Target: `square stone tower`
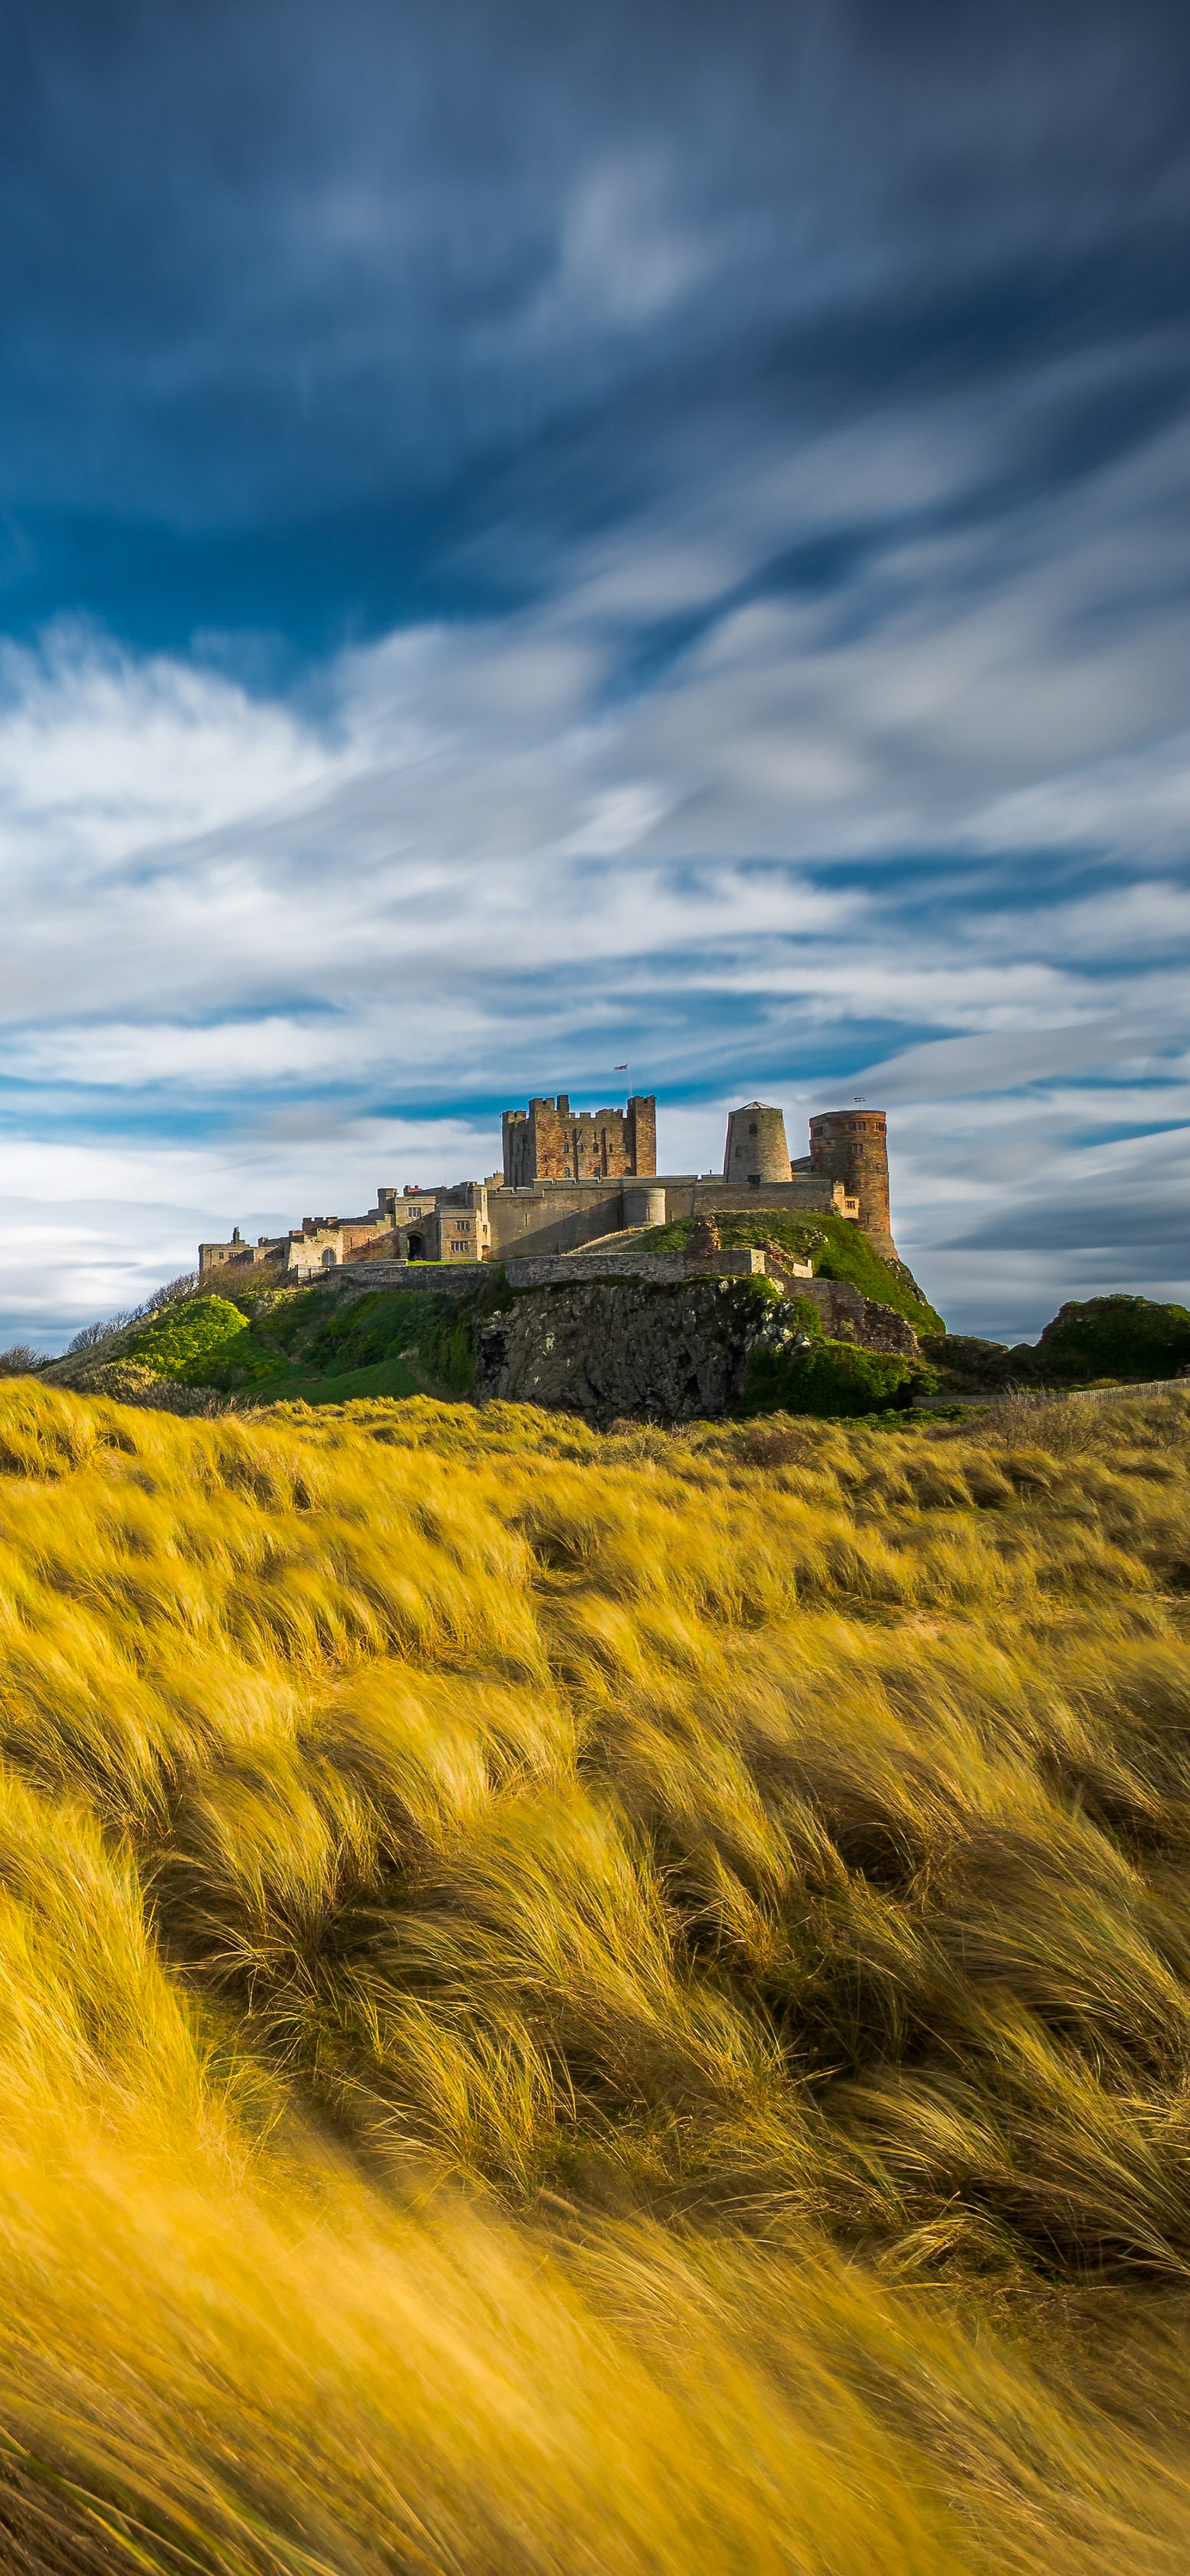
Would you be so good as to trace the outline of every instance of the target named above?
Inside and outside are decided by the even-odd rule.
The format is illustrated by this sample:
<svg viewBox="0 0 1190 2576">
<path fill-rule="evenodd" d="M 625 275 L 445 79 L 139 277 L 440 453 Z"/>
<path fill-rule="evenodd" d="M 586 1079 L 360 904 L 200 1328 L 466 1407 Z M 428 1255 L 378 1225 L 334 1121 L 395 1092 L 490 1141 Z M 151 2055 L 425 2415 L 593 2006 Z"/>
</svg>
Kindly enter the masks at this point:
<svg viewBox="0 0 1190 2576">
<path fill-rule="evenodd" d="M 590 1112 L 573 1112 L 568 1095 L 531 1099 L 527 1110 L 505 1111 L 502 1121 L 504 1186 L 532 1187 L 548 1181 L 586 1181 L 651 1176 L 656 1172 L 655 1097 L 631 1096 L 623 1112 L 609 1107 Z"/>
</svg>

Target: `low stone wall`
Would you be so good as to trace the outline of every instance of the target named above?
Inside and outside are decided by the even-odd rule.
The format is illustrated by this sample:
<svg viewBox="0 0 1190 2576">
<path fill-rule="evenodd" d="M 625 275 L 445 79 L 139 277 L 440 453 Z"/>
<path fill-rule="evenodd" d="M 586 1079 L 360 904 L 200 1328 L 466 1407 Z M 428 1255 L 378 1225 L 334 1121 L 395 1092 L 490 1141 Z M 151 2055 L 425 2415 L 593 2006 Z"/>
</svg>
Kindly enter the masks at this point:
<svg viewBox="0 0 1190 2576">
<path fill-rule="evenodd" d="M 461 1295 L 492 1276 L 489 1265 L 478 1262 L 458 1262 L 439 1265 L 399 1261 L 373 1260 L 339 1266 L 332 1270 L 313 1272 L 294 1284 L 367 1291 L 399 1289 Z"/>
<path fill-rule="evenodd" d="M 504 1266 L 509 1285 L 517 1290 L 595 1280 L 622 1281 L 630 1278 L 670 1285 L 691 1278 L 764 1274 L 766 1267 L 765 1254 L 754 1249 L 719 1251 L 706 1261 L 692 1260 L 682 1251 L 626 1250 L 607 1249 L 589 1254 L 547 1255 L 506 1260 Z"/>
<path fill-rule="evenodd" d="M 1168 1395 L 1176 1392 L 1190 1396 L 1190 1378 L 1183 1376 L 1171 1379 L 1095 1386 L 1062 1386 L 1054 1384 L 1040 1388 L 1031 1386 L 1006 1390 L 1007 1396 L 1021 1398 L 1028 1404 L 1049 1404 L 1067 1401 L 1106 1403 Z"/>
<path fill-rule="evenodd" d="M 747 1248 L 718 1252 L 706 1262 L 692 1261 L 682 1252 L 614 1251 L 513 1257 L 496 1264 L 460 1262 L 438 1265 L 376 1259 L 315 1270 L 288 1284 L 353 1289 L 399 1289 L 460 1294 L 472 1290 L 502 1268 L 511 1287 L 520 1290 L 593 1279 L 621 1280 L 632 1277 L 669 1285 L 688 1277 L 754 1275 L 766 1272 L 765 1253 Z"/>
<path fill-rule="evenodd" d="M 1080 1400 L 1106 1402 L 1171 1394 L 1175 1392 L 1190 1394 L 1190 1381 L 1184 1375 L 1173 1379 L 1127 1383 L 1074 1390 Z"/>
</svg>

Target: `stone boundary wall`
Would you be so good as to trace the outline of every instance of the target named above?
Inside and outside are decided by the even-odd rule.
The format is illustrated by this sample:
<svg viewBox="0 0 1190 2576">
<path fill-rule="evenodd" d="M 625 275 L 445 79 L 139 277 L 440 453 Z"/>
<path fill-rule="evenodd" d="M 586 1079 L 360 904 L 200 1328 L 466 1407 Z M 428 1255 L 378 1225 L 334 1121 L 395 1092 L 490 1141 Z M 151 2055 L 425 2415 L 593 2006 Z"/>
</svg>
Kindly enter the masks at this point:
<svg viewBox="0 0 1190 2576">
<path fill-rule="evenodd" d="M 656 1185 L 666 1188 L 667 1222 L 693 1214 L 716 1217 L 770 1213 L 797 1215 L 831 1214 L 835 1212 L 834 1185 L 829 1176 L 795 1173 L 788 1182 L 763 1182 L 756 1186 L 727 1182 L 716 1177 L 659 1175 Z"/>
<path fill-rule="evenodd" d="M 993 1394 L 943 1394 L 917 1399 L 913 1409 L 922 1411 L 954 1406 L 985 1410 L 998 1409 L 1015 1401 L 1038 1407 L 1064 1402 L 1106 1402 L 1166 1396 L 1174 1392 L 1190 1393 L 1190 1378 L 1182 1378 L 1095 1387 L 1039 1388 L 1023 1383 L 1008 1384 Z"/>
<path fill-rule="evenodd" d="M 601 1237 L 624 1224 L 623 1181 L 617 1180 L 575 1183 L 555 1183 L 488 1190 L 491 1260 L 540 1257 L 580 1247 L 584 1241 Z"/>
<path fill-rule="evenodd" d="M 521 1289 L 594 1280 L 640 1279 L 666 1284 L 707 1276 L 765 1274 L 766 1255 L 753 1248 L 717 1252 L 709 1261 L 690 1260 L 683 1252 L 604 1252 L 596 1254 L 546 1254 L 487 1263 L 454 1262 L 441 1265 L 374 1260 L 314 1271 L 293 1284 L 352 1289 L 394 1289 L 461 1294 L 486 1281 L 502 1268 L 511 1288 Z"/>
<path fill-rule="evenodd" d="M 625 1191 L 632 1194 L 640 1185 L 630 1177 L 624 1181 L 551 1182 L 517 1188 L 491 1189 L 488 1199 L 492 1259 L 539 1258 L 580 1250 L 584 1242 L 626 1225 Z M 829 1177 L 804 1173 L 784 1183 L 769 1182 L 756 1187 L 728 1184 L 713 1176 L 662 1174 L 651 1177 L 647 1186 L 664 1195 L 665 1222 L 697 1215 L 754 1217 L 764 1213 L 804 1216 L 828 1215 L 835 1211 L 834 1186 Z"/>
<path fill-rule="evenodd" d="M 706 1261 L 692 1260 L 680 1251 L 578 1253 L 507 1259 L 503 1265 L 510 1286 L 518 1290 L 542 1286 L 576 1284 L 596 1280 L 619 1281 L 630 1279 L 658 1284 L 676 1284 L 691 1278 L 764 1274 L 767 1262 L 763 1253 L 751 1248 L 743 1250 L 719 1251 Z"/>
<path fill-rule="evenodd" d="M 317 1270 L 300 1277 L 293 1285 L 370 1290 L 410 1289 L 423 1292 L 461 1294 L 492 1276 L 493 1265 L 481 1262 L 451 1262 L 440 1265 L 392 1261 L 374 1260 L 352 1264 L 343 1264 L 331 1270 Z"/>
<path fill-rule="evenodd" d="M 1106 1386 L 1064 1389 L 1056 1388 L 1037 1390 L 1026 1387 L 1023 1391 L 1030 1396 L 1039 1396 L 1042 1401 L 1080 1400 L 1106 1402 L 1168 1394 L 1175 1391 L 1190 1394 L 1190 1379 L 1181 1377 L 1170 1380 L 1149 1381 Z"/>
</svg>

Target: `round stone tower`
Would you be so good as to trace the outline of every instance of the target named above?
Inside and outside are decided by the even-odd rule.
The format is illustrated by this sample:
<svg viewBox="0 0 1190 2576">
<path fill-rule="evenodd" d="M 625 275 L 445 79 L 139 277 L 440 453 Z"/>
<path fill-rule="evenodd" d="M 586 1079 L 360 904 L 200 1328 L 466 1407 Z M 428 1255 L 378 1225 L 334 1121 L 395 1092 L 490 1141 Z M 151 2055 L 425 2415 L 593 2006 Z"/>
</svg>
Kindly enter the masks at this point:
<svg viewBox="0 0 1190 2576">
<path fill-rule="evenodd" d="M 790 1160 L 781 1109 L 754 1101 L 729 1113 L 723 1175 L 725 1182 L 744 1186 L 778 1182 L 789 1184 Z"/>
<path fill-rule="evenodd" d="M 891 1228 L 885 1112 L 854 1107 L 820 1114 L 810 1119 L 810 1169 L 842 1183 L 859 1202 L 859 1225 L 884 1257 L 896 1257 Z"/>
</svg>

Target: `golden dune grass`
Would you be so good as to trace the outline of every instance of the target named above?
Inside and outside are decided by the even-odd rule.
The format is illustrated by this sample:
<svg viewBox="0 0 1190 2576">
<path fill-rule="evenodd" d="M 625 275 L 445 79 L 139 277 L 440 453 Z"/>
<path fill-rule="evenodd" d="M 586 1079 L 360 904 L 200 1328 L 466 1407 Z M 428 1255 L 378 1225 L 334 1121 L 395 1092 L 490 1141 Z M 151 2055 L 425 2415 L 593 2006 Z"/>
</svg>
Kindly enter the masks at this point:
<svg viewBox="0 0 1190 2576">
<path fill-rule="evenodd" d="M 949 2576 L 949 2570 L 1190 2571 L 1190 1669 L 1190 1400 L 1079 1407 L 905 1434 L 782 1422 L 598 1435 L 526 1409 L 377 1404 L 191 1422 L 5 1383 L 0 1398 L 0 2565 L 59 2571 L 399 2571 Z"/>
</svg>

